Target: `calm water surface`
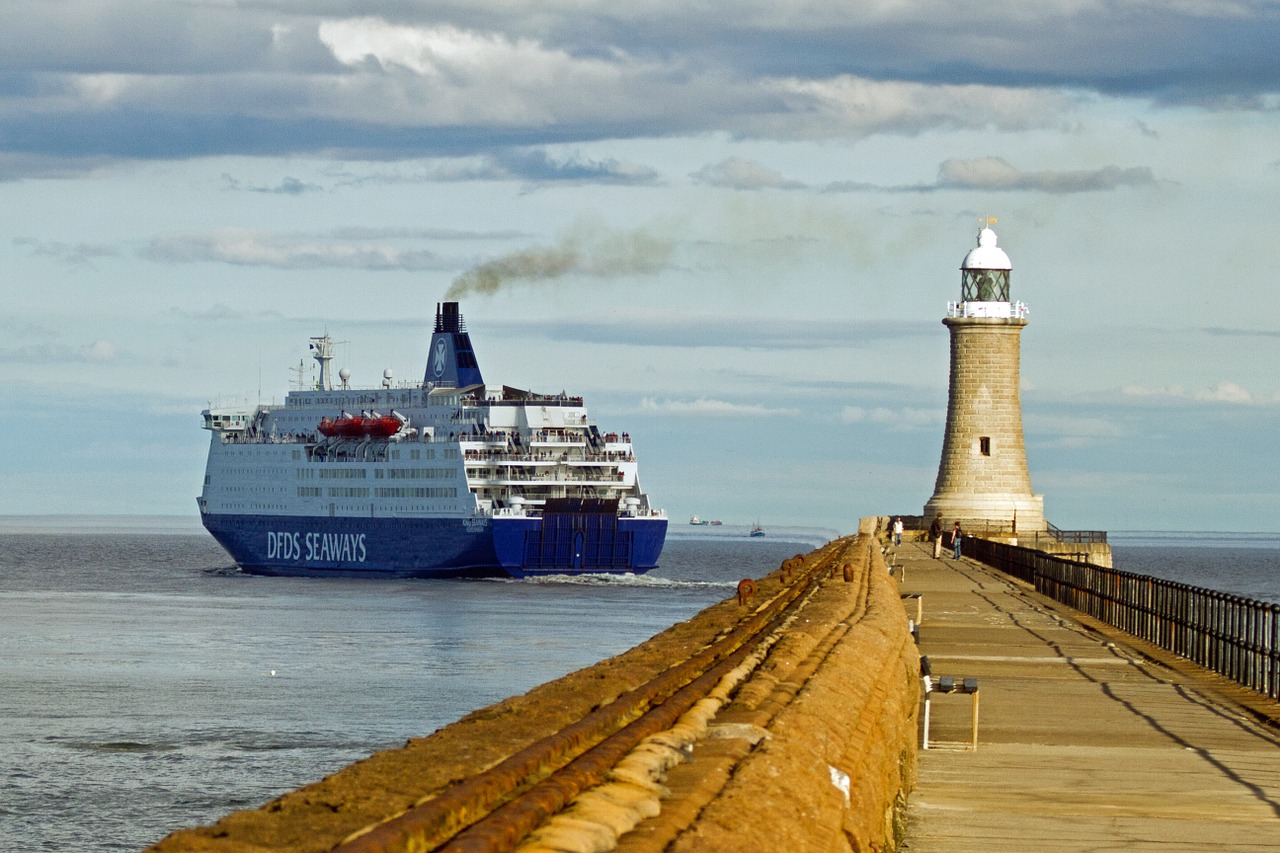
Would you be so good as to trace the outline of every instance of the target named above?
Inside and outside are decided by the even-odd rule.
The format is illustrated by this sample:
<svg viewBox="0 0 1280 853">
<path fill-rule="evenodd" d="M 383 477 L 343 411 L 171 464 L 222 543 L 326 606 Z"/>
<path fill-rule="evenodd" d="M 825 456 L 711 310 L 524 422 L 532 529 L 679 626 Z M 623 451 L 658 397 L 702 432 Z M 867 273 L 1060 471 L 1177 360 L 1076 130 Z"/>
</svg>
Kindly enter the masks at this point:
<svg viewBox="0 0 1280 853">
<path fill-rule="evenodd" d="M 1108 537 L 1112 545 L 1115 568 L 1229 593 L 1262 601 L 1280 603 L 1280 533 L 1157 532 L 1137 531 L 1113 533 Z"/>
</svg>

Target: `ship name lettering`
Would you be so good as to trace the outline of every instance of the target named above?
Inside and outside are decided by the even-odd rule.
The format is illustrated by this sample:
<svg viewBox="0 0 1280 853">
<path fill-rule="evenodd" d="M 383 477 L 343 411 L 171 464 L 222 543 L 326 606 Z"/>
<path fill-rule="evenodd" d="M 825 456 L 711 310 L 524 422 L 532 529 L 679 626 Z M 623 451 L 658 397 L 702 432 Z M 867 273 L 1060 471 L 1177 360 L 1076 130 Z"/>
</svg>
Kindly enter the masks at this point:
<svg viewBox="0 0 1280 853">
<path fill-rule="evenodd" d="M 301 551 L 298 533 L 280 532 L 267 532 L 267 559 L 296 560 L 301 556 Z"/>
<path fill-rule="evenodd" d="M 366 543 L 366 534 L 334 533 L 307 533 L 305 539 L 305 558 L 306 562 L 322 561 L 365 562 L 367 554 Z"/>
</svg>

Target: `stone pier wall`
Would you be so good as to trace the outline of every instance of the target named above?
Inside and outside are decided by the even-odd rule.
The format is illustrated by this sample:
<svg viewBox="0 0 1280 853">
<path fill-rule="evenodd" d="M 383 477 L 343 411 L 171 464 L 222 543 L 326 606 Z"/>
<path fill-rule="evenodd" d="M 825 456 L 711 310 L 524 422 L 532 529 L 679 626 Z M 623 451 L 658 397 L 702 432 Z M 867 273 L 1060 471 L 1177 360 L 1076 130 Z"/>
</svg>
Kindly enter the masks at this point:
<svg viewBox="0 0 1280 853">
<path fill-rule="evenodd" d="M 729 785 L 671 850 L 675 853 L 737 852 L 750 850 L 837 851 L 883 851 L 895 849 L 904 829 L 906 798 L 915 781 L 919 695 L 919 654 L 910 636 L 897 582 L 890 576 L 875 539 L 860 536 L 849 561 L 855 563 L 854 583 L 834 583 L 814 600 L 811 619 L 816 623 L 842 624 L 849 628 L 792 702 L 769 726 L 770 737 L 737 769 Z M 870 585 L 864 612 L 839 614 L 847 588 L 863 580 Z"/>
</svg>

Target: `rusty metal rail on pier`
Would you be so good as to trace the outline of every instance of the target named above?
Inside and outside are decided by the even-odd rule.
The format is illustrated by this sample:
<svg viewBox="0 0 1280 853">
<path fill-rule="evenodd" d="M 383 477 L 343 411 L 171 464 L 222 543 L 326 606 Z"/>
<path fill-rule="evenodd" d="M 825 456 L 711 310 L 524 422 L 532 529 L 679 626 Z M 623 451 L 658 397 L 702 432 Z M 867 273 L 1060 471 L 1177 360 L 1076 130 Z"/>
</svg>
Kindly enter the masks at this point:
<svg viewBox="0 0 1280 853">
<path fill-rule="evenodd" d="M 782 564 L 783 589 L 706 648 L 552 735 L 527 746 L 491 768 L 447 788 L 400 815 L 361 831 L 333 848 L 333 853 L 391 853 L 395 851 L 508 851 L 581 792 L 604 781 L 611 769 L 646 737 L 666 730 L 756 649 L 758 644 L 779 628 L 837 566 L 842 548 L 829 546 L 805 559 L 798 555 Z"/>
</svg>

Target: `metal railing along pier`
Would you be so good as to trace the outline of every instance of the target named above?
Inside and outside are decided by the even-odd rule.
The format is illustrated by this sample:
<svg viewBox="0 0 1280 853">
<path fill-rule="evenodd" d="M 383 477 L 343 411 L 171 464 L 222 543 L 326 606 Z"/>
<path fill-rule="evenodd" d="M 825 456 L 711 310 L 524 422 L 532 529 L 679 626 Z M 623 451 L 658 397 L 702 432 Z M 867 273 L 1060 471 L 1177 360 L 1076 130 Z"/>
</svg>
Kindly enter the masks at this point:
<svg viewBox="0 0 1280 853">
<path fill-rule="evenodd" d="M 1280 605 L 1143 575 L 1073 561 L 1028 548 L 968 537 L 963 553 L 1026 582 L 1042 594 L 1216 672 L 1272 699 L 1280 699 Z"/>
</svg>

